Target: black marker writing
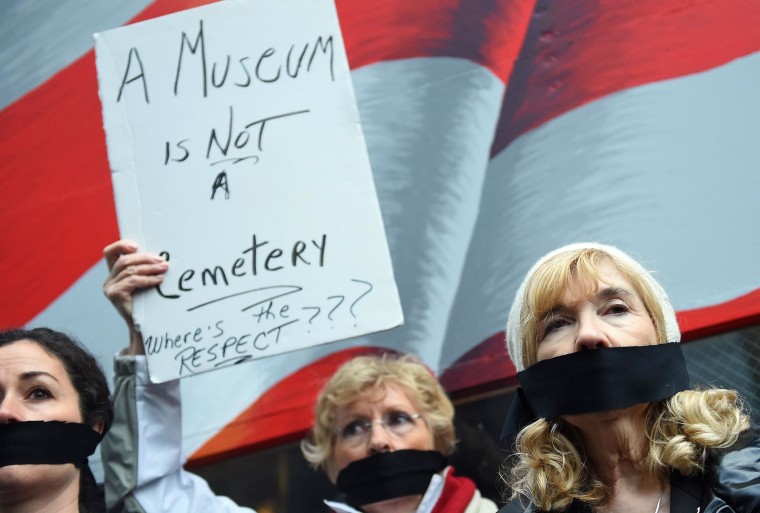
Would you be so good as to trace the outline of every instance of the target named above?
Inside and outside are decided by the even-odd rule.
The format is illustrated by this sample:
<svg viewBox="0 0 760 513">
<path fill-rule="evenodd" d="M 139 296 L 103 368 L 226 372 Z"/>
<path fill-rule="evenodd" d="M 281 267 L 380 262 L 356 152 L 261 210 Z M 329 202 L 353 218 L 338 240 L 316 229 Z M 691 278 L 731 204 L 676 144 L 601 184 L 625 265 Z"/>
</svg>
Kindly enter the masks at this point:
<svg viewBox="0 0 760 513">
<path fill-rule="evenodd" d="M 148 88 L 144 69 L 137 49 L 133 47 L 129 51 L 127 63 L 117 97 L 117 103 L 121 100 L 125 85 L 130 84 L 140 79 L 142 83 L 145 103 L 149 103 Z M 133 57 L 135 62 L 134 66 L 139 67 L 139 73 L 130 76 L 130 72 L 133 65 Z"/>
<path fill-rule="evenodd" d="M 356 315 L 354 309 L 355 305 L 368 294 L 373 290 L 372 284 L 366 281 L 355 279 L 353 279 L 350 281 L 363 284 L 369 287 L 366 291 L 359 296 L 350 306 L 349 310 L 351 314 L 355 319 Z"/>
<path fill-rule="evenodd" d="M 225 265 L 213 265 L 208 267 L 197 269 L 192 268 L 181 271 L 171 294 L 159 289 L 161 296 L 168 299 L 177 299 L 182 295 L 186 295 L 197 289 L 212 287 L 217 288 L 229 286 L 233 280 L 239 283 L 241 278 L 250 279 L 263 272 L 270 273 L 279 271 L 288 267 L 296 268 L 300 266 L 306 266 L 325 267 L 327 235 L 323 233 L 320 238 L 310 240 L 310 245 L 303 241 L 296 241 L 285 248 L 275 247 L 268 250 L 264 246 L 269 246 L 270 242 L 261 238 L 253 233 L 250 246 L 241 251 L 241 255 Z M 169 253 L 165 251 L 159 254 L 169 262 L 170 257 Z M 312 256 L 307 260 L 302 254 L 307 253 Z M 166 280 L 163 285 L 169 287 Z"/>
<path fill-rule="evenodd" d="M 242 88 L 252 87 L 253 83 L 272 84 L 286 78 L 297 79 L 304 69 L 307 75 L 320 70 L 330 81 L 334 81 L 334 43 L 332 35 L 318 36 L 313 40 L 300 43 L 293 43 L 284 49 L 268 47 L 251 55 L 235 56 L 228 54 L 220 61 L 208 61 L 203 20 L 199 20 L 197 32 L 194 37 L 183 30 L 181 35 L 173 91 L 175 96 L 179 96 L 185 91 L 198 91 L 197 87 L 184 87 L 183 83 L 189 80 L 201 85 L 200 90 L 203 98 L 207 98 L 211 90 L 224 88 L 227 83 Z"/>
</svg>

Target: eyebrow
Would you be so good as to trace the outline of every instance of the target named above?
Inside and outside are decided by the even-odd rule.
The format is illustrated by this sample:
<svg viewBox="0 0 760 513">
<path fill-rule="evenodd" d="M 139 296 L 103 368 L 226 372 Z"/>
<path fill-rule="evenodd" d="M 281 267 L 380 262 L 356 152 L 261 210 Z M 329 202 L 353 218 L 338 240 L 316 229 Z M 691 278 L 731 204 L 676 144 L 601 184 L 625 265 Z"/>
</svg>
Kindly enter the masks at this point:
<svg viewBox="0 0 760 513">
<path fill-rule="evenodd" d="M 414 405 L 409 405 L 409 407 L 394 403 L 384 408 L 384 414 L 398 412 L 408 413 L 417 411 Z M 348 420 L 352 421 L 360 419 L 370 419 L 372 415 L 369 415 L 364 412 L 342 416 L 342 420 Z M 338 418 L 336 415 L 335 421 L 338 422 Z"/>
<path fill-rule="evenodd" d="M 34 379 L 43 376 L 49 377 L 58 383 L 60 383 L 56 377 L 50 373 L 43 371 L 29 371 L 21 373 L 20 377 L 22 381 L 26 381 Z"/>
<path fill-rule="evenodd" d="M 605 287 L 597 292 L 593 297 L 597 300 L 605 300 L 617 297 L 629 298 L 634 296 L 633 292 L 622 287 Z M 569 308 L 569 306 L 563 303 L 559 303 L 550 309 L 549 310 L 544 317 L 544 320 L 550 319 L 559 313 Z"/>
<path fill-rule="evenodd" d="M 602 299 L 608 299 L 614 297 L 630 297 L 634 296 L 633 292 L 621 287 L 608 287 L 601 290 L 596 294 L 597 298 Z"/>
</svg>

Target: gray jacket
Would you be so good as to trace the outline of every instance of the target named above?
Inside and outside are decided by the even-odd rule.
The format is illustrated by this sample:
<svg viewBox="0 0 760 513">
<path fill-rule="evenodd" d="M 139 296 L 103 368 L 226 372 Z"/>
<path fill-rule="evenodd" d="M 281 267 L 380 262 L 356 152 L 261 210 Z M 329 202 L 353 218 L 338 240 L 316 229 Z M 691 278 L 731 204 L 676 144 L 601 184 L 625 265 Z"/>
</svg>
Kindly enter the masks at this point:
<svg viewBox="0 0 760 513">
<path fill-rule="evenodd" d="M 181 449 L 181 401 L 178 381 L 159 384 L 149 383 L 145 357 L 120 356 L 115 359 L 115 379 L 113 396 L 115 417 L 111 428 L 101 444 L 102 456 L 105 474 L 105 489 L 107 512 L 116 513 L 256 513 L 251 509 L 237 505 L 229 498 L 215 495 L 204 479 L 183 469 L 184 459 Z"/>
</svg>

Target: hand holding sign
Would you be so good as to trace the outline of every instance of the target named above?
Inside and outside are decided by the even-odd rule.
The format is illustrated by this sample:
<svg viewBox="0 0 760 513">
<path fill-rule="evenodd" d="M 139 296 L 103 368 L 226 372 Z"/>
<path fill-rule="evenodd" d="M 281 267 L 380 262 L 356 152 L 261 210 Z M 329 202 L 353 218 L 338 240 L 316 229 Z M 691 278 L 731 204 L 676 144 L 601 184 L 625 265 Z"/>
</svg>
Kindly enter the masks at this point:
<svg viewBox="0 0 760 513">
<path fill-rule="evenodd" d="M 152 380 L 163 381 L 245 361 L 393 327 L 403 322 L 334 5 L 328 0 L 290 0 L 286 2 L 233 1 L 217 3 L 96 35 L 96 55 L 109 157 L 121 234 L 168 262 L 169 269 L 158 284 L 160 262 L 141 262 L 153 269 L 141 282 L 158 287 L 135 297 L 133 315 L 143 335 Z M 126 252 L 121 263 L 108 261 L 123 272 L 132 252 Z M 111 284 L 120 282 L 112 270 Z M 112 291 L 123 294 L 123 284 Z"/>
</svg>

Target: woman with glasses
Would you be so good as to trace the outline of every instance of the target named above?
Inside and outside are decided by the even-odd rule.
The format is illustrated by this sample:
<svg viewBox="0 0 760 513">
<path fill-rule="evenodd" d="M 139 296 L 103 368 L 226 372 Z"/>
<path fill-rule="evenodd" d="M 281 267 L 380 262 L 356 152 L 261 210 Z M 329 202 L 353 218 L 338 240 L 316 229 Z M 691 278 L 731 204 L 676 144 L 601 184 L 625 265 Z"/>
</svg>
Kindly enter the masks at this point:
<svg viewBox="0 0 760 513">
<path fill-rule="evenodd" d="M 315 467 L 322 468 L 340 492 L 335 501 L 324 501 L 336 513 L 494 513 L 498 509 L 492 501 L 482 498 L 470 479 L 455 476 L 443 457 L 454 449 L 453 407 L 439 383 L 424 366 L 408 357 L 366 356 L 352 359 L 337 371 L 320 394 L 315 410 L 315 424 L 309 438 L 302 443 L 303 454 Z M 109 271 L 103 290 L 127 323 L 130 331 L 130 345 L 115 361 L 114 424 L 103 445 L 106 474 L 106 498 L 110 511 L 161 513 L 165 512 L 202 513 L 253 511 L 212 493 L 206 481 L 182 469 L 179 386 L 177 382 L 150 384 L 147 373 L 142 338 L 132 322 L 132 295 L 137 291 L 160 284 L 169 265 L 156 255 L 139 252 L 133 243 L 119 241 L 104 248 Z"/>
<path fill-rule="evenodd" d="M 316 467 L 322 468 L 337 486 L 340 493 L 340 501 L 325 501 L 337 513 L 443 512 L 460 513 L 478 513 L 495 512 L 497 508 L 490 500 L 482 498 L 470 479 L 455 476 L 452 468 L 446 466 L 444 455 L 452 451 L 456 442 L 453 422 L 454 408 L 436 378 L 422 365 L 408 356 L 399 358 L 386 356 L 360 356 L 343 365 L 333 376 L 321 393 L 315 408 L 315 422 L 309 439 L 301 443 L 305 458 Z"/>
</svg>

